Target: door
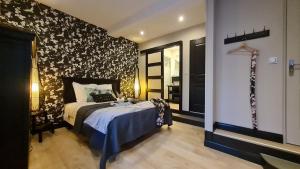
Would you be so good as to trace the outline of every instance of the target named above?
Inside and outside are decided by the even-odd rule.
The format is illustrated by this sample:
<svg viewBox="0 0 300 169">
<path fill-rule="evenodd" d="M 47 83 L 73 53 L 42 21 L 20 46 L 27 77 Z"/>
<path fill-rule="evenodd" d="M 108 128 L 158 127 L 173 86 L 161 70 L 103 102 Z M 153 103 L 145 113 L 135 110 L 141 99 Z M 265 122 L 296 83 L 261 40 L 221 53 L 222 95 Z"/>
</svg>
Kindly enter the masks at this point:
<svg viewBox="0 0 300 169">
<path fill-rule="evenodd" d="M 181 82 L 181 77 L 180 73 L 181 69 L 180 48 L 182 48 L 178 45 L 174 45 L 176 46 L 169 47 L 164 49 L 164 57 L 163 55 L 164 63 L 164 99 L 167 100 L 172 110 L 173 111 L 177 112 L 181 110 Z"/>
<path fill-rule="evenodd" d="M 163 50 L 159 50 L 151 53 L 146 53 L 146 81 L 147 87 L 146 96 L 146 100 L 150 100 L 152 98 L 163 98 L 164 94 L 164 81 L 163 74 L 164 70 L 163 65 Z"/>
<path fill-rule="evenodd" d="M 300 48 L 300 31 L 299 33 L 300 27 L 300 0 L 287 0 L 287 57 L 289 66 L 288 66 L 286 88 L 287 86 L 286 93 L 286 129 L 287 143 L 293 144 L 300 145 L 300 64 Z"/>
<path fill-rule="evenodd" d="M 190 79 L 189 104 L 189 108 L 190 112 L 195 113 L 203 113 L 206 111 L 204 110 L 205 104 L 205 38 L 200 38 L 202 39 L 195 40 L 191 40 L 190 43 Z"/>
</svg>

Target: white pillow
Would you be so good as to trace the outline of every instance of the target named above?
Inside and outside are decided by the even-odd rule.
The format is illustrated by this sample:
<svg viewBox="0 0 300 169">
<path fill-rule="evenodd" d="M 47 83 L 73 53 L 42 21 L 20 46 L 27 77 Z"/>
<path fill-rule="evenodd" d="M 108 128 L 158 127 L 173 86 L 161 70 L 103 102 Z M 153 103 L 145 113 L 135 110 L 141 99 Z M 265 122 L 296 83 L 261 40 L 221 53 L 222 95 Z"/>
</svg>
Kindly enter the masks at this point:
<svg viewBox="0 0 300 169">
<path fill-rule="evenodd" d="M 115 97 L 113 92 L 112 89 L 112 84 L 103 84 L 99 85 L 93 84 L 81 84 L 74 82 L 72 83 L 76 98 L 76 101 L 79 102 L 86 102 L 88 101 L 88 97 L 87 93 L 85 89 L 86 88 L 96 89 L 101 91 L 105 91 L 109 90 L 112 91 L 113 96 Z"/>
<path fill-rule="evenodd" d="M 112 84 L 100 84 L 102 85 L 97 85 L 97 90 L 99 90 L 101 94 L 102 93 L 111 93 L 113 97 L 117 98 L 116 97 L 116 96 L 112 88 Z"/>
<path fill-rule="evenodd" d="M 76 98 L 76 101 L 79 102 L 87 102 L 87 98 L 85 90 L 85 87 L 94 88 L 95 88 L 98 86 L 94 84 L 89 84 L 85 85 L 74 82 L 72 83 Z"/>
</svg>

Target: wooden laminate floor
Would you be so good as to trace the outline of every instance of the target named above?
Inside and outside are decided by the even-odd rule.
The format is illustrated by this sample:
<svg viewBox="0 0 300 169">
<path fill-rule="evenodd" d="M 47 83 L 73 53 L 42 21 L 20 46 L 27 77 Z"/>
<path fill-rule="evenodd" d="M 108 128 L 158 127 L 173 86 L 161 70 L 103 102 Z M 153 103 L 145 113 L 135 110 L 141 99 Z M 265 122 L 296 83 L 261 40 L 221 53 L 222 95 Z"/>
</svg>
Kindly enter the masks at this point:
<svg viewBox="0 0 300 169">
<path fill-rule="evenodd" d="M 203 146 L 204 138 L 204 130 L 201 128 L 177 122 L 174 122 L 174 125 L 170 128 L 164 126 L 161 131 L 155 134 L 136 145 L 132 148 L 125 151 L 121 152 L 116 161 L 107 165 L 107 169 L 260 169 L 263 167 L 249 162 L 223 153 Z M 36 135 L 32 139 L 32 151 L 30 152 L 29 169 L 98 169 L 100 156 L 95 155 L 89 148 L 87 143 L 72 132 L 64 128 L 56 130 L 55 134 L 45 133 L 43 143 L 38 143 Z"/>
</svg>

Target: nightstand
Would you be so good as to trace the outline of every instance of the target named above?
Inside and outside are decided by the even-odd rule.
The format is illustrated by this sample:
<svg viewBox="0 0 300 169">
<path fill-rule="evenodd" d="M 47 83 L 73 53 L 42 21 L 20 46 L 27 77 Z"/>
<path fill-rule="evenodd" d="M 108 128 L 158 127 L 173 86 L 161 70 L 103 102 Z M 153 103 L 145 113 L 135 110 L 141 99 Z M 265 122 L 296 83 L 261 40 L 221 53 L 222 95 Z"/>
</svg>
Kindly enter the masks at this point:
<svg viewBox="0 0 300 169">
<path fill-rule="evenodd" d="M 31 126 L 31 131 L 32 135 L 37 134 L 38 134 L 38 139 L 40 143 L 43 141 L 43 137 L 42 136 L 43 132 L 47 131 L 51 131 L 49 132 L 53 133 L 55 132 L 55 128 L 53 124 L 53 122 L 51 122 L 47 116 L 47 113 L 43 112 L 39 113 L 36 114 L 32 115 L 31 116 L 32 123 Z"/>
</svg>

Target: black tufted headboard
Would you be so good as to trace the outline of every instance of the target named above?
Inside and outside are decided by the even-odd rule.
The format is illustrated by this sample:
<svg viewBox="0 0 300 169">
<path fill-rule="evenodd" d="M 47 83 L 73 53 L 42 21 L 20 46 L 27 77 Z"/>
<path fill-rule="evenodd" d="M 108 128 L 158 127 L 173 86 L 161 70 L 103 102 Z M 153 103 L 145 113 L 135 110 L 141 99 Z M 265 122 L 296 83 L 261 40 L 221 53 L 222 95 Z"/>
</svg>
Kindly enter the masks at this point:
<svg viewBox="0 0 300 169">
<path fill-rule="evenodd" d="M 120 80 L 106 79 L 101 79 L 83 78 L 66 77 L 62 77 L 64 90 L 63 89 L 63 94 L 64 104 L 75 102 L 76 102 L 76 98 L 75 93 L 73 88 L 72 83 L 75 82 L 82 84 L 112 84 L 113 90 L 116 94 L 116 92 L 120 93 Z"/>
</svg>

